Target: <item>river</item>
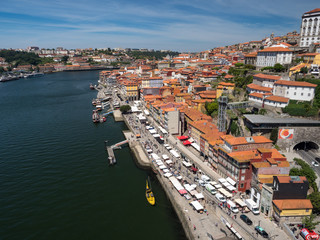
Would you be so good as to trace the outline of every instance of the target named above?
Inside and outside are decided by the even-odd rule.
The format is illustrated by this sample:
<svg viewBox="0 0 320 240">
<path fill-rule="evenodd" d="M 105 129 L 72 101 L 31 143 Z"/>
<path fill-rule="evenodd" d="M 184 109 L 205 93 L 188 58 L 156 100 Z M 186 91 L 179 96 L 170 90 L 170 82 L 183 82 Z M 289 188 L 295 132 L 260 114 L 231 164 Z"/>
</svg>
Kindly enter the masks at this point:
<svg viewBox="0 0 320 240">
<path fill-rule="evenodd" d="M 118 123 L 114 121 L 112 116 L 108 116 L 106 123 L 93 124 L 91 118 L 92 109 L 91 100 L 96 97 L 97 92 L 89 89 L 89 83 L 97 83 L 99 71 L 89 71 L 87 72 L 65 72 L 50 74 L 37 78 L 22 79 L 15 81 L 0 83 L 0 140 L 0 239 L 7 239 L 149 239 L 181 240 L 186 239 L 181 224 L 163 190 L 156 179 L 151 176 L 151 182 L 157 203 L 155 207 L 149 205 L 145 197 L 145 182 L 149 173 L 137 167 L 129 147 L 114 151 L 118 162 L 115 166 L 108 166 L 107 155 L 104 146 L 106 139 L 110 145 L 124 139 L 122 131 L 127 129 L 123 122 Z"/>
</svg>

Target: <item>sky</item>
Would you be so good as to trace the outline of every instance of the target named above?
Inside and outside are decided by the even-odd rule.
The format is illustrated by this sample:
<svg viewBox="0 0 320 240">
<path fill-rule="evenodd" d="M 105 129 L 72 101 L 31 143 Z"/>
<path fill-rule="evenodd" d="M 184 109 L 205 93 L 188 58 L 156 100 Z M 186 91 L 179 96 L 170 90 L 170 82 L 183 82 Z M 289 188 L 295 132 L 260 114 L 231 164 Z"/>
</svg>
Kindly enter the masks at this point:
<svg viewBox="0 0 320 240">
<path fill-rule="evenodd" d="M 63 47 L 67 49 L 84 48 L 145 48 L 159 50 L 170 50 L 184 52 L 196 52 L 237 43 L 263 39 L 273 33 L 277 36 L 283 35 L 294 30 L 300 32 L 301 16 L 306 12 L 316 8 L 320 8 L 319 0 L 218 0 L 125 0 L 9 0 L 1 1 L 0 14 L 0 48 L 25 48 L 29 46 L 37 46 L 41 48 L 50 48 Z"/>
</svg>

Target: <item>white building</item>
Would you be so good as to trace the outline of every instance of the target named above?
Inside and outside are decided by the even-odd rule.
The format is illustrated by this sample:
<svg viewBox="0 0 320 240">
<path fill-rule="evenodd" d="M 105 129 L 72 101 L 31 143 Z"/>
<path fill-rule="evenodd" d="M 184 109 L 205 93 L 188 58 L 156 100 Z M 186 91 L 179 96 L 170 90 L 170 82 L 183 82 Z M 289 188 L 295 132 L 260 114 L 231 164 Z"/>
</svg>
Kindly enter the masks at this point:
<svg viewBox="0 0 320 240">
<path fill-rule="evenodd" d="M 283 65 L 292 63 L 292 56 L 293 54 L 291 50 L 285 47 L 281 47 L 276 46 L 272 47 L 266 48 L 257 52 L 257 59 L 256 66 L 261 68 L 263 67 L 267 67 L 271 66 L 272 67 L 277 63 L 279 63 Z"/>
<path fill-rule="evenodd" d="M 309 101 L 311 101 L 314 97 L 315 91 L 315 87 L 316 89 L 317 85 L 306 82 L 292 81 L 282 80 L 278 80 L 280 81 L 275 82 L 273 88 L 273 93 L 275 96 L 279 96 L 288 98 L 292 100 Z"/>
<path fill-rule="evenodd" d="M 302 19 L 300 34 L 300 47 L 309 47 L 310 44 L 315 43 L 319 43 L 320 41 L 320 8 L 318 8 L 311 11 L 307 12 L 303 14 Z"/>
</svg>

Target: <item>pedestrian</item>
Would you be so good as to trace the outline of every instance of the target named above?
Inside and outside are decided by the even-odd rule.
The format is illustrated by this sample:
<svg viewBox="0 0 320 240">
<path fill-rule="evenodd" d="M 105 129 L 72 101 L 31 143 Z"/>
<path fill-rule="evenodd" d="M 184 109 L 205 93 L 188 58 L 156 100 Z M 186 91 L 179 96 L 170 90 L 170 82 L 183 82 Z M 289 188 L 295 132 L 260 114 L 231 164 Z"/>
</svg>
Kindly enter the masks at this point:
<svg viewBox="0 0 320 240">
<path fill-rule="evenodd" d="M 194 230 L 196 230 L 196 226 L 194 225 L 193 224 Z"/>
<path fill-rule="evenodd" d="M 189 221 L 191 221 L 190 217 L 188 217 L 189 219 Z"/>
</svg>

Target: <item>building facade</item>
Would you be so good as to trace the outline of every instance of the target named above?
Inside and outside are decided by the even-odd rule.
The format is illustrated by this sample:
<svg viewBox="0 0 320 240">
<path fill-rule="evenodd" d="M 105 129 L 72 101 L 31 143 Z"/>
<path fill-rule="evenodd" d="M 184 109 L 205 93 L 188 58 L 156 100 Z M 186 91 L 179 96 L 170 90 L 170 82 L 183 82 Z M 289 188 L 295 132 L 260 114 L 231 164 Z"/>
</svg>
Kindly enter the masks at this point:
<svg viewBox="0 0 320 240">
<path fill-rule="evenodd" d="M 300 39 L 300 47 L 308 47 L 313 43 L 319 43 L 320 41 L 320 8 L 318 8 L 311 11 L 307 12 L 303 14 L 302 19 L 300 31 L 301 32 Z"/>
</svg>

